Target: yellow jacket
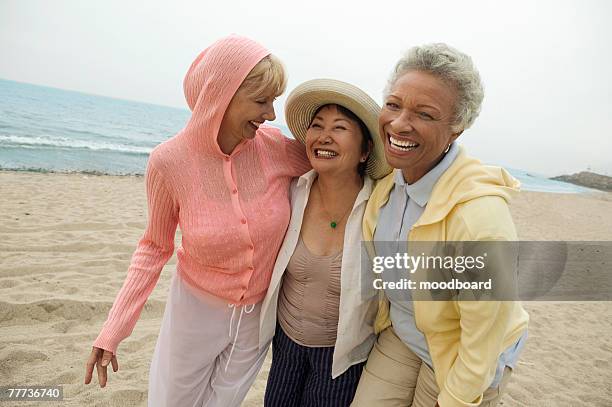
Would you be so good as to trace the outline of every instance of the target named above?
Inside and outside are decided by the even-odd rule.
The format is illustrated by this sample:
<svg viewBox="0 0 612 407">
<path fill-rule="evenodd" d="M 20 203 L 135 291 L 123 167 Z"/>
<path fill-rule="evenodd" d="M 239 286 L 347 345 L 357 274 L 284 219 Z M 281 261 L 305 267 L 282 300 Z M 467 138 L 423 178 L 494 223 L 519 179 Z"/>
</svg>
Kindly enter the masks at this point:
<svg viewBox="0 0 612 407">
<path fill-rule="evenodd" d="M 441 407 L 462 406 L 478 406 L 481 402 L 483 393 L 493 379 L 499 355 L 517 340 L 527 328 L 529 317 L 520 302 L 506 301 L 413 301 L 416 325 L 426 338 L 440 392 L 438 402 Z M 462 147 L 454 162 L 437 182 L 422 215 L 413 226 L 408 235 L 408 241 L 517 241 L 516 232 L 507 203 L 518 190 L 520 183 L 502 168 L 486 166 L 467 155 Z M 394 186 L 393 172 L 379 181 L 369 200 L 363 220 L 364 240 L 369 241 L 373 239 L 380 209 L 387 201 Z M 375 325 L 376 333 L 380 332 L 390 326 L 389 303 L 381 290 L 381 299 Z"/>
</svg>

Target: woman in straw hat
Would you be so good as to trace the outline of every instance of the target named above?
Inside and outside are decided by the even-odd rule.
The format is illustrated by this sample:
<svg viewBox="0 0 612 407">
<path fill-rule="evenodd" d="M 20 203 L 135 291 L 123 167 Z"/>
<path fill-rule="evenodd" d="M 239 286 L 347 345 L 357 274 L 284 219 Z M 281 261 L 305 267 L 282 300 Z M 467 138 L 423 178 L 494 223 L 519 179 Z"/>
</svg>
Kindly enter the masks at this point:
<svg viewBox="0 0 612 407">
<path fill-rule="evenodd" d="M 373 324 L 377 304 L 368 273 L 360 274 L 360 244 L 362 237 L 362 217 L 375 179 L 381 178 L 391 170 L 384 160 L 383 146 L 378 135 L 377 118 L 380 108 L 368 95 L 354 86 L 339 81 L 320 79 L 301 84 L 289 96 L 286 106 L 286 121 L 294 136 L 304 144 L 313 169 L 293 182 L 291 188 L 292 215 L 287 233 L 275 265 L 270 287 L 262 306 L 260 333 L 260 349 L 266 349 L 272 339 L 273 359 L 265 395 L 265 406 L 348 406 L 352 399 L 365 361 L 375 340 Z"/>
<path fill-rule="evenodd" d="M 147 228 L 132 258 L 128 274 L 94 346 L 86 368 L 85 383 L 90 383 L 95 365 L 101 388 L 106 385 L 108 364 L 118 371 L 116 352 L 119 342 L 129 336 L 164 266 L 173 254 L 176 227 L 180 225 L 183 243 L 178 250 L 177 272 L 173 277 L 160 332 L 150 368 L 148 406 L 239 406 L 264 361 L 266 350 L 258 347 L 260 304 L 266 294 L 275 260 L 290 218 L 289 187 L 291 180 L 310 169 L 302 143 L 283 137 L 279 130 L 263 123 L 275 119 L 273 100 L 284 91 L 286 81 L 283 66 L 263 46 L 247 38 L 233 35 L 216 42 L 198 55 L 184 79 L 184 90 L 192 115 L 185 128 L 175 136 L 155 148 L 149 159 L 146 175 L 149 216 Z"/>
<path fill-rule="evenodd" d="M 481 248 L 484 241 L 517 241 L 517 235 L 507 203 L 518 191 L 519 183 L 503 169 L 484 165 L 468 155 L 456 141 L 463 131 L 471 126 L 479 113 L 484 94 L 479 75 L 470 57 L 445 44 L 429 44 L 412 48 L 397 64 L 386 89 L 379 123 L 386 159 L 395 170 L 378 183 L 369 201 L 364 217 L 364 241 L 374 241 L 377 256 L 396 251 L 390 247 L 406 248 L 423 257 L 432 255 L 436 245 L 425 246 L 422 242 L 443 242 L 450 248 L 453 242 L 473 242 L 469 245 L 453 246 L 459 249 Z M 461 292 L 455 297 L 442 297 L 444 289 L 433 292 L 403 289 L 398 291 L 390 285 L 383 290 L 375 327 L 380 334 L 365 366 L 352 406 L 357 407 L 385 406 L 442 407 L 496 406 L 500 398 L 526 338 L 528 315 L 518 301 L 510 301 L 511 297 L 487 297 L 487 301 L 474 300 L 479 293 Z M 508 282 L 514 275 L 512 250 L 487 253 L 485 274 L 502 271 L 492 283 L 513 287 Z M 416 280 L 432 275 L 431 267 L 419 266 L 409 271 Z M 383 282 L 397 282 L 402 275 L 393 270 L 386 271 L 382 273 Z"/>
</svg>

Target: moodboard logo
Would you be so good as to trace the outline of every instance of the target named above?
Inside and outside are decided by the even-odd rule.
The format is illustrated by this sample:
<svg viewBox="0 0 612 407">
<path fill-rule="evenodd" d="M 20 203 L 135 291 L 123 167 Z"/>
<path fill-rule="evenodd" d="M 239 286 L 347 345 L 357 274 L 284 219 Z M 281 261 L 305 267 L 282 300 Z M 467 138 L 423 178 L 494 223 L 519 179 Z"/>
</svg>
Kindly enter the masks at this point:
<svg viewBox="0 0 612 407">
<path fill-rule="evenodd" d="M 393 241 L 375 242 L 363 241 L 361 251 L 362 297 L 369 298 L 375 296 L 379 290 L 383 290 L 389 299 L 400 301 L 446 301 L 451 300 L 484 301 L 612 301 L 612 241 L 523 241 L 397 242 Z"/>
</svg>

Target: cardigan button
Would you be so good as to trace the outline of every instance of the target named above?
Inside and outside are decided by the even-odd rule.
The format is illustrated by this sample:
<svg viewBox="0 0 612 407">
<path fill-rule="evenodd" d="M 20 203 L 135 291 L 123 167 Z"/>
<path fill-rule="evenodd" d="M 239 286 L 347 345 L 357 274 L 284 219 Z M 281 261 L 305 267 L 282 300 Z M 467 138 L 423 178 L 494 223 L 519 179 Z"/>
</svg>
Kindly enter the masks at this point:
<svg viewBox="0 0 612 407">
<path fill-rule="evenodd" d="M 247 221 L 244 217 L 242 220 L 241 218 L 241 223 L 244 224 L 248 223 L 247 222 Z"/>
</svg>

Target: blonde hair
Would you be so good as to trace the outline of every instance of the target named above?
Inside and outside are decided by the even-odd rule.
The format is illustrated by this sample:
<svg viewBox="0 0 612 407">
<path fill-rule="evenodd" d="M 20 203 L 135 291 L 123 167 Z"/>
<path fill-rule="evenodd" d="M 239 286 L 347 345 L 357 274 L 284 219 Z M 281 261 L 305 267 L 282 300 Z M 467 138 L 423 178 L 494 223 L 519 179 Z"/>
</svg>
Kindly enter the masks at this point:
<svg viewBox="0 0 612 407">
<path fill-rule="evenodd" d="M 283 64 L 276 56 L 269 54 L 256 64 L 249 73 L 241 85 L 239 89 L 245 89 L 250 95 L 259 96 L 271 94 L 275 97 L 279 96 L 285 91 L 287 83 L 287 76 Z"/>
</svg>

